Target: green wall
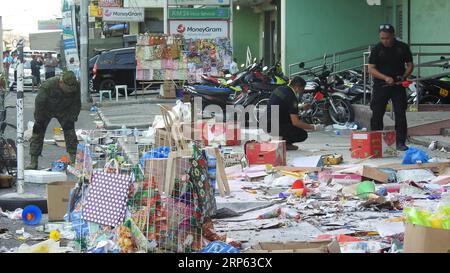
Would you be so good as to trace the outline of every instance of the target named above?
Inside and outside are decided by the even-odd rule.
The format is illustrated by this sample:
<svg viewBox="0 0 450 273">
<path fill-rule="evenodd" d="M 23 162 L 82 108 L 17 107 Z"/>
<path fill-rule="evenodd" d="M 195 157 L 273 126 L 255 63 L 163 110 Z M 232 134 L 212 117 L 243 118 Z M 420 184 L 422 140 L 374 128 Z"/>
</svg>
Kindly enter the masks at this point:
<svg viewBox="0 0 450 273">
<path fill-rule="evenodd" d="M 240 10 L 234 10 L 233 35 L 233 39 L 234 57 L 238 59 L 238 65 L 245 63 L 246 59 L 247 47 L 250 46 L 253 57 L 260 57 L 260 42 L 261 38 L 260 25 L 260 14 L 254 13 L 252 8 L 248 7 L 243 7 L 241 6 Z"/>
<path fill-rule="evenodd" d="M 378 26 L 386 20 L 385 6 L 369 6 L 365 0 L 286 0 L 286 45 L 285 52 L 286 56 L 285 65 L 287 70 L 288 65 L 294 63 L 311 59 L 338 51 L 373 43 L 377 41 Z"/>
<path fill-rule="evenodd" d="M 450 11 L 450 1 L 446 0 L 411 0 L 411 35 L 410 39 L 412 44 L 422 43 L 450 43 L 450 25 L 449 21 Z M 404 41 L 408 41 L 408 17 L 407 0 L 388 0 L 388 4 L 395 3 L 402 4 L 403 10 L 403 25 Z M 421 52 L 428 53 L 450 53 L 450 46 L 446 46 L 444 47 L 424 47 L 420 48 Z M 424 76 L 443 72 L 442 68 L 422 68 L 421 75 Z M 440 56 L 433 56 L 429 57 L 422 57 L 422 62 L 433 61 L 438 60 Z M 419 52 L 419 46 L 412 46 L 413 53 Z M 415 54 L 414 59 L 417 64 L 417 58 Z M 414 74 L 418 73 L 416 68 L 416 70 Z M 450 56 L 445 56 L 449 58 Z"/>
</svg>

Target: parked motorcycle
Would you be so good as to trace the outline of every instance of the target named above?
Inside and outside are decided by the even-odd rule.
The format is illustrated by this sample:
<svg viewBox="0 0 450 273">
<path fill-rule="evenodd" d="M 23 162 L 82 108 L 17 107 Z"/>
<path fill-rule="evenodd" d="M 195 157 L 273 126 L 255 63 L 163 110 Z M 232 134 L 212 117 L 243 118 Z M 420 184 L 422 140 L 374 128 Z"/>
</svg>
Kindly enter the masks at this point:
<svg viewBox="0 0 450 273">
<path fill-rule="evenodd" d="M 332 92 L 331 87 L 332 81 L 331 72 L 325 64 L 322 69 L 322 73 L 318 74 L 311 70 L 306 70 L 299 75 L 309 75 L 314 77 L 313 89 L 305 89 L 305 95 L 303 99 L 303 103 L 308 103 L 312 105 L 311 109 L 300 113 L 301 118 L 306 122 L 312 124 L 324 124 L 328 125 L 333 124 L 344 124 L 352 122 L 355 120 L 355 113 L 351 104 L 348 100 L 348 97 L 338 92 Z M 301 62 L 300 67 L 303 71 L 306 65 Z"/>
</svg>

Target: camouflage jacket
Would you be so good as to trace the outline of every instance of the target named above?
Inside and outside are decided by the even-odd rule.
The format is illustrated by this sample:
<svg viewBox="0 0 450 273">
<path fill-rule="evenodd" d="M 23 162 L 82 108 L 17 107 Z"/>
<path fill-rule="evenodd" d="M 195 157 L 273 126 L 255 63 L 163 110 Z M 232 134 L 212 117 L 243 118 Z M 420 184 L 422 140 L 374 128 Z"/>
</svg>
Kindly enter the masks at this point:
<svg viewBox="0 0 450 273">
<path fill-rule="evenodd" d="M 50 79 L 43 83 L 39 91 L 35 101 L 35 119 L 37 120 L 44 117 L 64 116 L 68 119 L 73 121 L 77 121 L 81 110 L 81 103 L 80 86 L 78 85 L 76 92 L 72 93 L 65 93 L 60 89 L 59 84 L 59 77 L 55 77 Z"/>
</svg>

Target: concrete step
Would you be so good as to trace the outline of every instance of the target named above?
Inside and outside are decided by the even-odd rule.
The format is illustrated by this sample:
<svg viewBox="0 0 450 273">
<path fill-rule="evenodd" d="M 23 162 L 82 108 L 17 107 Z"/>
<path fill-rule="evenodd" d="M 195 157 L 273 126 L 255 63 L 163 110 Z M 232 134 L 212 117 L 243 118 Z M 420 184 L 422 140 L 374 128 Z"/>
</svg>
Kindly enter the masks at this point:
<svg viewBox="0 0 450 273">
<path fill-rule="evenodd" d="M 450 137 L 450 128 L 446 128 L 441 130 L 441 135 L 446 137 Z"/>
</svg>

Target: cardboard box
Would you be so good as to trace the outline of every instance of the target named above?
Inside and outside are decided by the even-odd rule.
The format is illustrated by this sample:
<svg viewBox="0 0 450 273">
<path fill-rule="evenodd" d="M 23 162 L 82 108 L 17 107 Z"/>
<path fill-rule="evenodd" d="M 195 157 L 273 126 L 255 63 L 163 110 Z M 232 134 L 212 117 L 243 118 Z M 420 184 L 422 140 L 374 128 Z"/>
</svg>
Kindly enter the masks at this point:
<svg viewBox="0 0 450 273">
<path fill-rule="evenodd" d="M 350 174 L 359 175 L 359 176 L 374 180 L 374 181 L 382 183 L 388 183 L 391 175 L 388 173 L 381 171 L 376 168 L 371 167 L 367 166 L 359 166 L 351 168 L 342 170 L 337 172 L 337 173 L 344 174 Z"/>
<path fill-rule="evenodd" d="M 405 236 L 404 253 L 448 253 L 450 250 L 450 230 L 445 230 L 429 228 L 415 225 L 408 223 L 406 225 Z"/>
<path fill-rule="evenodd" d="M 205 145 L 208 146 L 215 144 L 223 146 L 237 146 L 241 144 L 241 130 L 239 124 L 231 123 L 217 123 L 213 121 L 202 121 L 197 124 L 197 132 L 200 132 L 201 136 L 200 136 Z"/>
<path fill-rule="evenodd" d="M 355 174 L 337 173 L 333 173 L 332 178 L 332 182 L 335 183 L 346 186 L 360 183 L 361 182 L 363 178 L 361 175 Z"/>
<path fill-rule="evenodd" d="M 355 132 L 351 134 L 351 140 L 352 158 L 359 159 L 373 158 L 377 158 L 392 157 L 397 156 L 396 145 L 396 131 L 377 131 L 375 132 Z"/>
<path fill-rule="evenodd" d="M 157 185 L 158 185 L 158 189 L 162 189 L 165 182 L 166 176 L 166 170 L 168 162 L 168 161 L 167 157 L 163 159 L 147 159 L 145 160 L 144 173 L 145 180 L 152 181 L 153 176 L 154 177 Z"/>
<path fill-rule="evenodd" d="M 47 185 L 48 199 L 47 197 L 48 214 L 48 218 L 50 222 L 55 221 L 64 221 L 64 215 L 66 214 L 68 206 L 70 196 L 70 192 L 75 186 L 77 182 L 69 182 L 54 182 Z"/>
<path fill-rule="evenodd" d="M 275 167 L 280 166 L 286 166 L 286 141 L 270 141 L 272 142 L 256 143 L 248 143 L 246 147 L 246 155 L 249 165 L 264 165 L 269 164 Z"/>
<path fill-rule="evenodd" d="M 161 98 L 172 99 L 176 98 L 176 87 L 174 83 L 170 82 L 166 82 L 161 86 L 160 93 Z"/>
<path fill-rule="evenodd" d="M 341 253 L 339 243 L 335 240 L 320 240 L 322 241 L 300 242 L 289 242 L 283 243 L 279 242 L 271 243 L 260 243 L 250 249 L 245 253 Z"/>
</svg>

